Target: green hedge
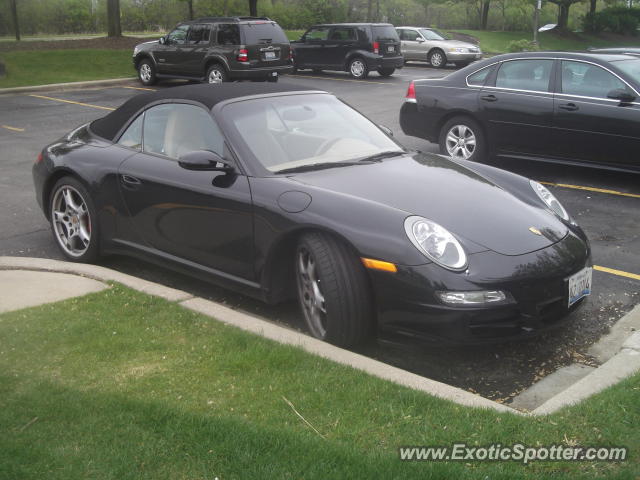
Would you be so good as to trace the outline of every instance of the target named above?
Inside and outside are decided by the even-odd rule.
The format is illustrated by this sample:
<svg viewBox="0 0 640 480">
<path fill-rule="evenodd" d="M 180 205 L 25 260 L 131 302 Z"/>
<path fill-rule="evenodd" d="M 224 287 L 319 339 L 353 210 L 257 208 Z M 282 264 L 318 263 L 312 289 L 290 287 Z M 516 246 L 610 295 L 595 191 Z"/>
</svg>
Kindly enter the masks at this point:
<svg viewBox="0 0 640 480">
<path fill-rule="evenodd" d="M 592 33 L 610 32 L 625 35 L 637 35 L 640 22 L 640 8 L 613 7 L 602 10 L 593 14 L 589 13 L 583 18 L 583 24 L 585 31 Z"/>
</svg>

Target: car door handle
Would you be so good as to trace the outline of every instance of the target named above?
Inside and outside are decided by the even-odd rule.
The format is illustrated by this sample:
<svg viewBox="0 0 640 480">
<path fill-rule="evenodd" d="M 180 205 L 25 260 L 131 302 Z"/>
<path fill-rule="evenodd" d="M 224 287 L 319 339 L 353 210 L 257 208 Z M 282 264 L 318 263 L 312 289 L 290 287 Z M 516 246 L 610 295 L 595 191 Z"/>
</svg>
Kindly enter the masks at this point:
<svg viewBox="0 0 640 480">
<path fill-rule="evenodd" d="M 143 183 L 137 178 L 129 175 L 124 174 L 120 176 L 123 182 L 123 183 L 129 186 L 139 186 Z"/>
<path fill-rule="evenodd" d="M 568 111 L 575 111 L 579 109 L 579 107 L 573 103 L 566 103 L 568 104 L 564 104 L 558 105 L 558 108 L 561 109 Z"/>
<path fill-rule="evenodd" d="M 481 96 L 480 98 L 485 101 L 490 102 L 494 102 L 498 100 L 498 98 L 494 95 L 490 94 L 490 95 Z"/>
</svg>

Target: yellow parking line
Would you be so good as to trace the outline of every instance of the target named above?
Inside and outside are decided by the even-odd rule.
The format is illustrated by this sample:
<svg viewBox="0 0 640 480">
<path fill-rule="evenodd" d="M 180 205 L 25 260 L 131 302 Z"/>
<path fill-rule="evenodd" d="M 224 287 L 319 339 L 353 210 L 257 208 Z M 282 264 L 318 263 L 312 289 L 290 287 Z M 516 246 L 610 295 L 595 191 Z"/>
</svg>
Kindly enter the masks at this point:
<svg viewBox="0 0 640 480">
<path fill-rule="evenodd" d="M 115 110 L 115 108 L 102 106 L 91 104 L 69 100 L 51 97 L 31 94 L 27 96 L 38 98 L 67 103 L 72 104 L 89 107 L 99 109 L 111 111 Z"/>
<path fill-rule="evenodd" d="M 150 91 L 154 92 L 158 90 L 156 89 L 140 87 L 126 86 L 122 86 L 121 88 L 138 90 L 149 91 Z"/>
<path fill-rule="evenodd" d="M 595 270 L 615 275 L 630 278 L 636 280 L 640 280 L 640 275 L 627 272 L 606 267 L 605 267 L 594 265 Z"/>
<path fill-rule="evenodd" d="M 589 191 L 593 192 L 602 193 L 635 198 L 640 198 L 640 194 L 627 193 L 614 190 L 606 189 L 602 189 L 593 187 L 581 186 L 548 182 L 541 182 L 540 183 L 547 185 L 558 187 Z"/>
<path fill-rule="evenodd" d="M 7 125 L 0 125 L 0 127 L 1 127 L 5 129 L 17 132 L 24 132 L 25 130 L 26 129 L 16 127 L 12 127 Z"/>
<path fill-rule="evenodd" d="M 308 78 L 326 80 L 330 80 L 347 82 L 366 83 L 378 84 L 387 85 L 392 85 L 392 83 L 384 82 L 380 82 L 365 80 L 348 79 L 329 77 L 324 77 L 308 75 L 294 75 L 290 78 Z"/>
</svg>

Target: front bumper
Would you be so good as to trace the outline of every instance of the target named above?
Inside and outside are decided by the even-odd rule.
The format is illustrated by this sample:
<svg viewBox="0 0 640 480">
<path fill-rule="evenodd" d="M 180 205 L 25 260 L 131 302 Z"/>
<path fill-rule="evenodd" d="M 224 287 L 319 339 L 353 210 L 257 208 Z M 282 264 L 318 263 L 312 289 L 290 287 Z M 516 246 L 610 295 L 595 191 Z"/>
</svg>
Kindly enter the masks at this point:
<svg viewBox="0 0 640 480">
<path fill-rule="evenodd" d="M 463 61 L 468 62 L 479 60 L 482 58 L 482 52 L 473 53 L 471 52 L 464 53 L 460 52 L 446 52 L 447 60 L 454 62 L 458 61 L 459 62 Z"/>
<path fill-rule="evenodd" d="M 492 343 L 529 337 L 560 325 L 585 299 L 568 308 L 568 277 L 591 264 L 590 251 L 587 240 L 581 230 L 577 229 L 559 242 L 542 250 L 518 256 L 507 256 L 488 251 L 471 255 L 468 271 L 459 273 L 451 272 L 432 263 L 423 265 L 399 267 L 396 274 L 372 271 L 372 280 L 378 307 L 378 326 L 381 334 L 393 334 L 416 339 L 457 344 Z M 434 295 L 437 290 L 460 291 L 501 290 L 509 293 L 513 300 L 509 303 L 478 306 L 453 306 L 444 304 Z"/>
</svg>

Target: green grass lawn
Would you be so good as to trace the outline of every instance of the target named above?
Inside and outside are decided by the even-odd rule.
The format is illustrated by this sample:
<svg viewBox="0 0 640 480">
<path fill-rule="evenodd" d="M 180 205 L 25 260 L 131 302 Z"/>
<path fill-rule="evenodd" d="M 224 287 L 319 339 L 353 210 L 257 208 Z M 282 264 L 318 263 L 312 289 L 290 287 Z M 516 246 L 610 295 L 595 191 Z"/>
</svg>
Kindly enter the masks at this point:
<svg viewBox="0 0 640 480">
<path fill-rule="evenodd" d="M 543 32 L 539 34 L 538 39 L 541 50 L 584 50 L 590 47 L 621 46 L 640 46 L 640 37 L 629 37 L 623 41 L 617 40 L 607 40 L 596 36 L 584 34 L 575 34 L 569 38 L 558 35 L 552 32 Z M 487 53 L 504 53 L 508 51 L 507 47 L 511 41 L 524 39 L 528 40 L 532 40 L 532 32 L 514 32 L 492 31 L 466 30 L 455 30 L 455 31 L 476 37 L 480 41 L 480 45 L 483 51 Z"/>
<path fill-rule="evenodd" d="M 128 77 L 136 77 L 131 60 L 132 50 L 94 49 L 70 49 L 65 50 L 21 51 L 0 53 L 0 58 L 5 62 L 7 75 L 0 79 L 0 88 L 81 81 Z"/>
<path fill-rule="evenodd" d="M 528 418 L 462 407 L 275 343 L 222 324 L 173 304 L 116 285 L 106 291 L 55 304 L 0 315 L 0 478 L 5 479 L 232 479 L 278 479 L 433 478 L 476 479 L 603 478 L 636 479 L 640 441 L 640 376 L 633 377 L 578 406 L 544 418 Z M 490 443 L 621 445 L 629 447 L 631 459 L 620 463 L 590 462 L 578 463 L 538 462 L 524 466 L 515 463 L 475 462 L 399 462 L 397 447 L 409 445 L 451 445 L 454 441 L 483 446 Z M 296 415 L 285 399 L 317 430 L 317 434 Z"/>
</svg>

